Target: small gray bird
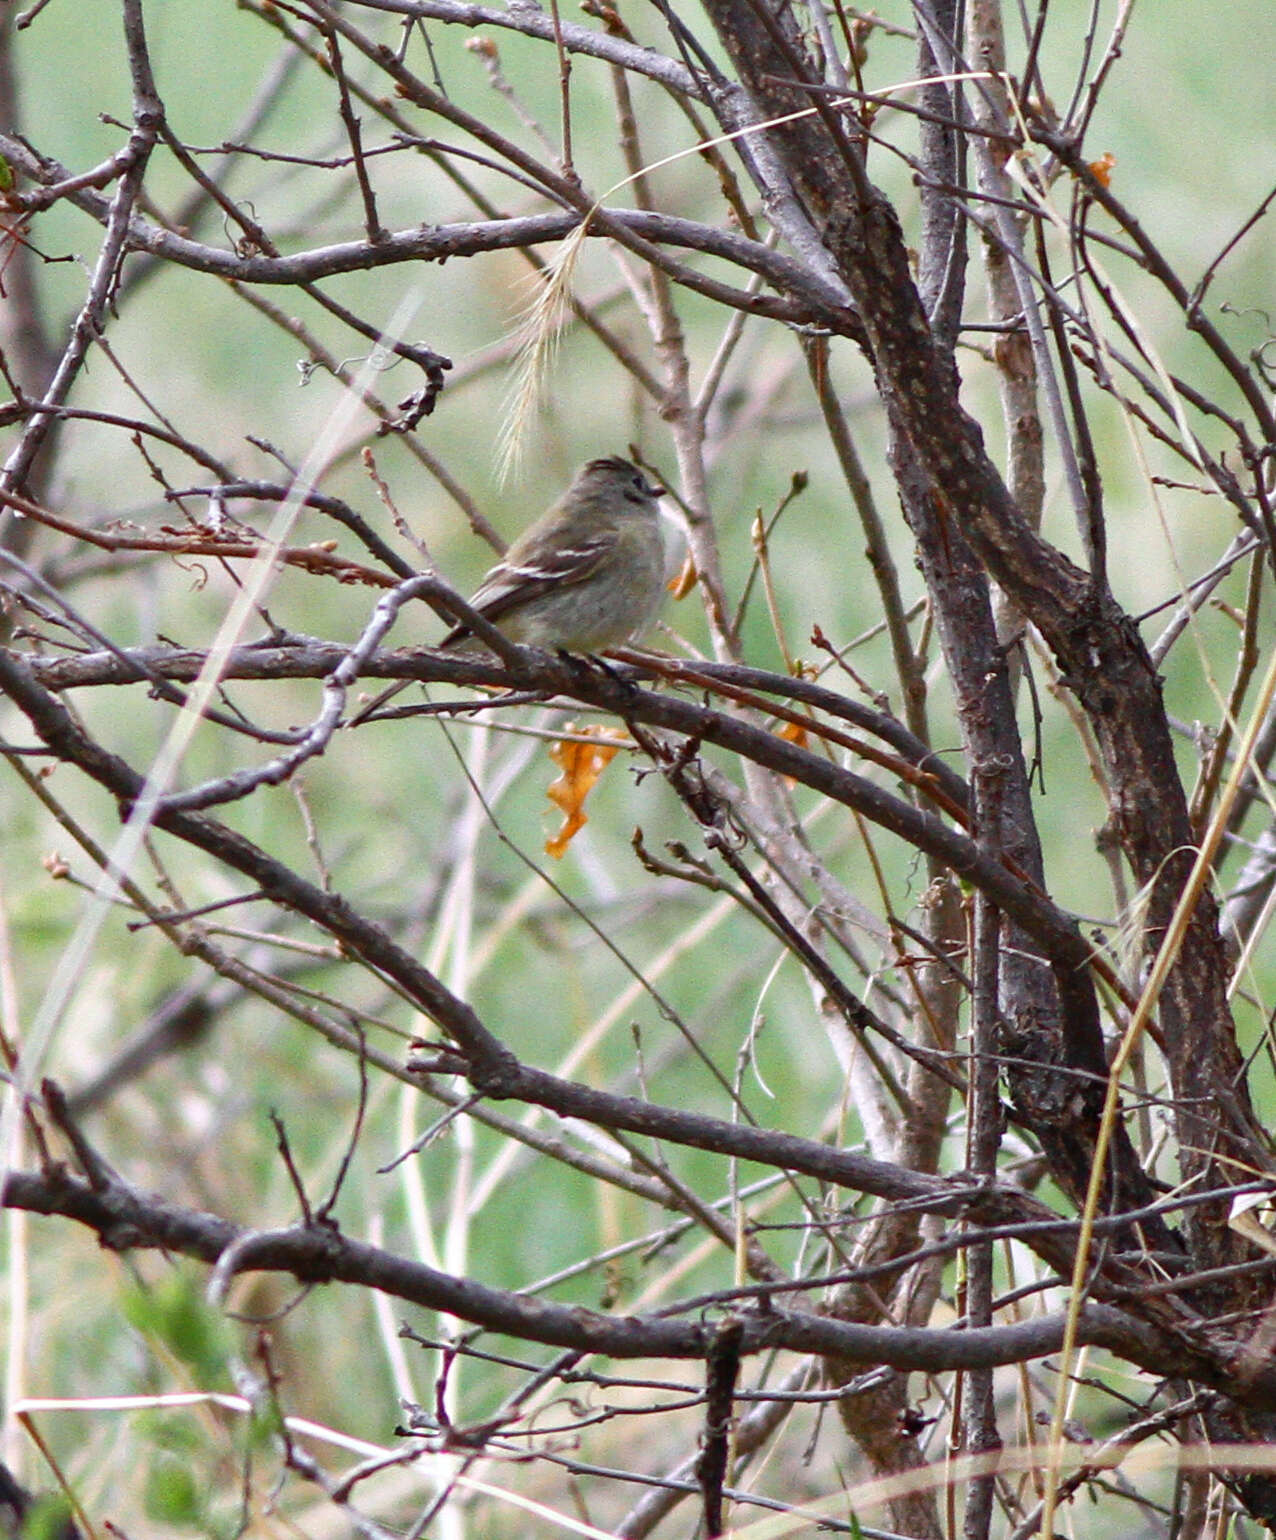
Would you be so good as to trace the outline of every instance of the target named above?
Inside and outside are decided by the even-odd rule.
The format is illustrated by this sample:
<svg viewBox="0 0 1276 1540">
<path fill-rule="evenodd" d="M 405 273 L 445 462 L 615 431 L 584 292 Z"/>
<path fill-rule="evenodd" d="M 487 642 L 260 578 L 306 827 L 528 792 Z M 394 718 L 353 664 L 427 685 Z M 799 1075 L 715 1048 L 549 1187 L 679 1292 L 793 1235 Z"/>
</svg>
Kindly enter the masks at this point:
<svg viewBox="0 0 1276 1540">
<path fill-rule="evenodd" d="M 665 552 L 657 501 L 665 489 L 649 482 L 635 465 L 617 455 L 588 461 L 560 499 L 513 543 L 504 557 L 488 573 L 469 603 L 514 643 L 594 654 L 641 636 L 653 623 L 665 592 Z M 468 628 L 459 624 L 442 640 L 441 647 L 479 645 Z"/>
</svg>

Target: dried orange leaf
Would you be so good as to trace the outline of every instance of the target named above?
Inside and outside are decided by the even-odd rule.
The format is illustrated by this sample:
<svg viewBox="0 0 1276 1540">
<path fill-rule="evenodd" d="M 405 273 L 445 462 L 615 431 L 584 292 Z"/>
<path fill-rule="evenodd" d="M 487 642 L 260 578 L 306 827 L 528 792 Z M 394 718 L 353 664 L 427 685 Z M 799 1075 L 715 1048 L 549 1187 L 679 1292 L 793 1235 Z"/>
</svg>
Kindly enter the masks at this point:
<svg viewBox="0 0 1276 1540">
<path fill-rule="evenodd" d="M 809 734 L 807 729 L 804 725 L 794 722 L 784 722 L 777 731 L 777 736 L 804 749 L 808 747 L 809 741 Z M 791 790 L 797 783 L 794 778 L 786 776 L 785 781 Z"/>
<path fill-rule="evenodd" d="M 1089 169 L 1097 181 L 1105 188 L 1110 186 L 1111 169 L 1116 165 L 1116 157 L 1110 152 L 1104 152 L 1098 159 L 1089 163 Z"/>
<path fill-rule="evenodd" d="M 695 565 L 691 556 L 687 554 L 677 574 L 667 583 L 668 590 L 680 601 L 691 591 L 695 584 L 697 574 Z"/>
<path fill-rule="evenodd" d="M 794 722 L 785 722 L 778 731 L 778 736 L 803 748 L 808 746 L 809 737 L 807 728 L 802 724 Z"/>
<path fill-rule="evenodd" d="M 586 798 L 610 761 L 629 738 L 624 730 L 616 727 L 595 726 L 579 729 L 570 723 L 565 730 L 575 735 L 570 739 L 557 740 L 549 748 L 550 757 L 563 773 L 547 787 L 548 798 L 564 813 L 564 821 L 558 832 L 545 842 L 546 853 L 560 860 L 572 839 L 588 820 L 583 808 Z"/>
</svg>

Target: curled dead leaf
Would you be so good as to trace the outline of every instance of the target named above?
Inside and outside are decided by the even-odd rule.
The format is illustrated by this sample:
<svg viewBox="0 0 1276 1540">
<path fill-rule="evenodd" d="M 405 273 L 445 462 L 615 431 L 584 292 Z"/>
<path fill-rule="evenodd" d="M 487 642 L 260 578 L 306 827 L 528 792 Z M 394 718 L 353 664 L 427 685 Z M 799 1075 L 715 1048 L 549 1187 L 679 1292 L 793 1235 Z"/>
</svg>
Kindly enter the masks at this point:
<svg viewBox="0 0 1276 1540">
<path fill-rule="evenodd" d="M 801 724 L 794 722 L 785 722 L 777 729 L 777 736 L 805 750 L 809 745 L 809 734 L 807 728 Z M 786 776 L 785 780 L 790 789 L 797 784 L 793 778 Z"/>
<path fill-rule="evenodd" d="M 588 820 L 583 806 L 589 793 L 611 760 L 630 739 L 622 728 L 598 725 L 581 728 L 569 723 L 564 731 L 573 736 L 557 740 L 549 747 L 550 758 L 560 767 L 561 775 L 547 787 L 547 796 L 564 813 L 564 821 L 558 832 L 545 842 L 546 853 L 560 860 L 572 839 Z"/>
<path fill-rule="evenodd" d="M 696 568 L 692 558 L 689 553 L 684 559 L 678 571 L 669 581 L 667 585 L 668 589 L 676 599 L 681 600 L 691 591 L 695 584 L 697 575 Z"/>
<path fill-rule="evenodd" d="M 809 740 L 808 729 L 802 724 L 795 722 L 786 722 L 778 729 L 778 736 L 802 748 L 807 748 Z"/>
<path fill-rule="evenodd" d="M 1098 159 L 1089 163 L 1089 170 L 1104 189 L 1110 186 L 1111 172 L 1116 163 L 1116 157 L 1110 152 L 1104 152 Z"/>
</svg>

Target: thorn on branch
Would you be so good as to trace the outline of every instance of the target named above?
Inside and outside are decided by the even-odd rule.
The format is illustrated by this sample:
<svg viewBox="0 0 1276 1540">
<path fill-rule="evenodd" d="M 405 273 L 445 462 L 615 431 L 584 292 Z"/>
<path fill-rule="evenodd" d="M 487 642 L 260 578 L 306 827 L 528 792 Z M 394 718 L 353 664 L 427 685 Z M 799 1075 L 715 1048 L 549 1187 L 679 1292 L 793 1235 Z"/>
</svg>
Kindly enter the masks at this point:
<svg viewBox="0 0 1276 1540">
<path fill-rule="evenodd" d="M 115 1173 L 89 1142 L 71 1114 L 65 1093 L 57 1082 L 46 1077 L 41 1083 L 41 1095 L 50 1120 L 65 1137 L 73 1152 L 78 1163 L 94 1192 L 101 1193 L 111 1188 L 115 1182 Z"/>
<path fill-rule="evenodd" d="M 283 1120 L 273 1107 L 268 1115 L 275 1130 L 277 1147 L 282 1158 L 300 1205 L 304 1227 L 308 1229 L 314 1225 L 314 1216 L 302 1181 L 293 1159 L 290 1145 Z"/>
</svg>

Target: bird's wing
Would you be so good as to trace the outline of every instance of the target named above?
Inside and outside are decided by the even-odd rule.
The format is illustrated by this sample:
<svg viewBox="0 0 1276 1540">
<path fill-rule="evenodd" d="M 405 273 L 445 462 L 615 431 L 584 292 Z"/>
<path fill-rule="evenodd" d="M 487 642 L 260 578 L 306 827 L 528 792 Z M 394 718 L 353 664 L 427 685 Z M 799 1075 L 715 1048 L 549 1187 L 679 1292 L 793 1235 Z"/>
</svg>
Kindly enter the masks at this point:
<svg viewBox="0 0 1276 1540">
<path fill-rule="evenodd" d="M 518 541 L 488 574 L 470 601 L 470 606 L 494 622 L 513 607 L 529 601 L 548 591 L 577 584 L 589 578 L 614 550 L 617 538 L 614 529 L 589 533 L 549 552 L 543 551 L 530 561 L 522 560 Z"/>
</svg>

